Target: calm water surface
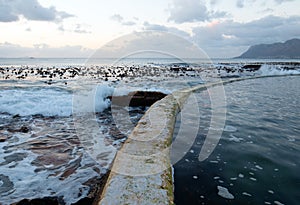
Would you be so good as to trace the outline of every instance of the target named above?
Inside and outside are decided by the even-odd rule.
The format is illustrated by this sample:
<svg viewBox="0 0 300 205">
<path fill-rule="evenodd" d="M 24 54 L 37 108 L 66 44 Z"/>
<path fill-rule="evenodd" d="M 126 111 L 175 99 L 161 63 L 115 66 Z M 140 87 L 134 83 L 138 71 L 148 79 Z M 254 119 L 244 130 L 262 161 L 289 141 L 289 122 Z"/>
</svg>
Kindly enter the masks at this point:
<svg viewBox="0 0 300 205">
<path fill-rule="evenodd" d="M 182 204 L 295 204 L 299 204 L 300 198 L 299 188 L 300 184 L 300 165 L 299 161 L 300 155 L 300 130 L 299 126 L 300 118 L 300 76 L 287 76 L 256 79 L 232 83 L 224 86 L 227 99 L 227 117 L 224 131 L 218 145 L 209 158 L 202 162 L 198 162 L 198 156 L 207 131 L 206 127 L 210 122 L 201 118 L 210 115 L 209 102 L 207 92 L 198 93 L 198 98 L 201 116 L 200 130 L 194 144 L 191 149 L 182 160 L 175 164 L 175 204 Z M 180 123 L 178 121 L 177 130 Z"/>
</svg>

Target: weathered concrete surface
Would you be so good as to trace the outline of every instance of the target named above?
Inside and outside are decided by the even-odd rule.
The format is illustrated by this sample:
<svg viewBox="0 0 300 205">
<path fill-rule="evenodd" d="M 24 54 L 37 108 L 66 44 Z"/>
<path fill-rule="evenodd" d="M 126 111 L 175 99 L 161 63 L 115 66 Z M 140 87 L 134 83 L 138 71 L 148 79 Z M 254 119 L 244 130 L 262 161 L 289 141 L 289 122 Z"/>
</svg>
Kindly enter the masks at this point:
<svg viewBox="0 0 300 205">
<path fill-rule="evenodd" d="M 170 162 L 170 146 L 172 139 L 176 115 L 180 106 L 182 105 L 184 100 L 189 93 L 181 92 L 174 95 L 169 95 L 152 105 L 139 122 L 121 149 L 117 154 L 109 178 L 102 194 L 100 204 L 173 204 L 173 189 L 172 168 Z"/>
<path fill-rule="evenodd" d="M 141 119 L 123 146 L 117 154 L 115 159 L 107 182 L 98 204 L 105 205 L 134 204 L 174 204 L 173 187 L 172 168 L 170 160 L 170 147 L 173 135 L 173 130 L 177 113 L 191 93 L 199 90 L 203 90 L 211 87 L 240 80 L 238 79 L 201 85 L 175 92 L 152 105 Z"/>
</svg>

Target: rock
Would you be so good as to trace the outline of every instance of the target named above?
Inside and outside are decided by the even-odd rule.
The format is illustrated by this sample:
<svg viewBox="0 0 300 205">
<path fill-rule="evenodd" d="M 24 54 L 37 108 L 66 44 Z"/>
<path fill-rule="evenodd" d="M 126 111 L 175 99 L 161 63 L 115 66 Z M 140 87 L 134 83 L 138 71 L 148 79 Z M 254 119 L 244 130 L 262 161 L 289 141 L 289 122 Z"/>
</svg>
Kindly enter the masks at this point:
<svg viewBox="0 0 300 205">
<path fill-rule="evenodd" d="M 22 126 L 19 131 L 24 133 L 28 133 L 29 132 L 29 128 L 25 126 Z"/>
<path fill-rule="evenodd" d="M 22 128 L 11 127 L 7 129 L 9 132 L 18 132 L 27 133 L 31 130 L 27 127 L 25 126 L 20 127 Z"/>
<path fill-rule="evenodd" d="M 167 95 L 165 94 L 160 92 L 150 91 L 136 91 L 134 92 L 130 92 L 128 95 L 124 96 L 110 96 L 109 98 L 112 102 L 113 105 L 126 106 L 136 107 L 141 106 L 150 106 L 153 104 L 157 101 L 165 97 Z"/>
<path fill-rule="evenodd" d="M 15 153 L 4 157 L 4 159 L 5 161 L 1 163 L 0 162 L 0 166 L 5 165 L 6 165 L 12 162 L 16 162 L 21 161 L 28 156 L 26 153 Z"/>
<path fill-rule="evenodd" d="M 242 69 L 252 72 L 259 70 L 261 66 L 261 64 L 252 64 L 248 65 L 244 65 L 242 68 Z"/>
<path fill-rule="evenodd" d="M 76 172 L 76 171 L 80 166 L 80 164 L 82 159 L 80 156 L 79 158 L 74 161 L 73 161 L 65 168 L 64 173 L 60 176 L 60 180 L 63 180 L 68 177 L 72 174 Z"/>
<path fill-rule="evenodd" d="M 0 142 L 4 142 L 9 138 L 5 136 L 0 136 Z"/>
<path fill-rule="evenodd" d="M 17 114 L 13 116 L 14 120 L 16 118 L 20 118 L 20 116 L 21 115 Z"/>
<path fill-rule="evenodd" d="M 14 187 L 13 182 L 11 182 L 8 176 L 1 174 L 0 175 L 0 180 L 2 183 L 0 185 L 0 197 L 3 193 L 7 193 L 12 191 Z"/>
</svg>

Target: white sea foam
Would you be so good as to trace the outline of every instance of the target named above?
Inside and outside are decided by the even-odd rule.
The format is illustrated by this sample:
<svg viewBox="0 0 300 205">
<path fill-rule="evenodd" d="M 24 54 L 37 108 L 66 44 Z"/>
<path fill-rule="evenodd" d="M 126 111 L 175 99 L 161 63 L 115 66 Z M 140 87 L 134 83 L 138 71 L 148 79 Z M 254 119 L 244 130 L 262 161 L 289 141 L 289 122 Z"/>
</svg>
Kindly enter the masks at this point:
<svg viewBox="0 0 300 205">
<path fill-rule="evenodd" d="M 227 132 L 236 132 L 237 130 L 237 128 L 233 126 L 227 125 L 224 127 L 224 131 Z"/>
<path fill-rule="evenodd" d="M 37 114 L 41 114 L 45 116 L 67 116 L 71 115 L 72 109 L 72 94 L 71 92 L 53 87 L 54 88 L 37 88 L 12 88 L 8 89 L 0 90 L 0 105 L 1 103 L 0 112 L 8 113 L 14 115 L 18 114 L 22 116 L 32 115 Z"/>
<path fill-rule="evenodd" d="M 300 70 L 296 69 L 292 69 L 290 70 L 282 68 L 282 66 L 278 65 L 273 65 L 263 64 L 259 70 L 258 73 L 263 76 L 269 76 L 286 75 L 295 75 L 300 74 Z"/>
<path fill-rule="evenodd" d="M 263 169 L 261 166 L 257 165 L 255 167 L 260 170 L 264 170 Z"/>
<path fill-rule="evenodd" d="M 234 199 L 234 196 L 229 192 L 227 188 L 221 186 L 217 186 L 218 190 L 218 195 L 224 198 L 229 199 Z"/>
<path fill-rule="evenodd" d="M 114 90 L 113 88 L 107 85 L 98 85 L 97 88 L 95 100 L 95 109 L 97 112 L 101 112 L 105 109 L 109 107 L 110 103 L 110 101 L 107 97 L 112 95 Z"/>
<path fill-rule="evenodd" d="M 40 114 L 44 116 L 68 116 L 72 115 L 73 101 L 73 94 L 71 91 L 55 87 L 31 87 L 19 88 L 13 87 L 9 89 L 0 89 L 0 105 L 1 103 L 0 112 L 3 113 L 8 113 L 14 115 L 27 116 L 31 115 Z M 95 90 L 91 99 L 95 101 L 95 107 L 93 107 L 92 111 L 101 112 L 105 109 L 110 105 L 110 101 L 107 97 L 113 94 L 114 89 L 106 85 L 99 85 L 94 88 Z M 84 99 L 86 96 L 82 95 L 81 98 L 83 103 L 82 106 L 86 106 L 91 103 L 89 98 Z"/>
<path fill-rule="evenodd" d="M 274 201 L 274 204 L 279 205 L 284 205 L 284 204 L 278 201 Z"/>
<path fill-rule="evenodd" d="M 240 142 L 244 139 L 242 138 L 240 138 L 236 137 L 232 134 L 230 134 L 230 136 L 229 141 Z"/>
<path fill-rule="evenodd" d="M 252 196 L 252 195 L 246 192 L 241 193 L 246 196 Z"/>
<path fill-rule="evenodd" d="M 62 196 L 67 205 L 77 202 L 78 200 L 87 196 L 89 191 L 89 187 L 83 184 L 92 177 L 97 177 L 99 174 L 94 170 L 90 167 L 83 169 L 77 169 L 75 174 L 70 176 L 64 180 L 60 180 L 59 177 L 49 176 L 52 174 L 46 171 L 35 172 L 36 167 L 31 165 L 31 162 L 35 159 L 36 155 L 31 152 L 23 150 L 22 152 L 28 154 L 28 157 L 24 158 L 23 160 L 18 162 L 14 168 L 10 167 L 11 164 L 6 165 L 1 167 L 1 175 L 9 176 L 9 180 L 14 184 L 12 189 L 13 193 L 13 197 L 10 195 L 2 195 L 0 198 L 0 203 L 7 204 L 14 203 L 20 201 L 25 198 L 41 198 L 51 196 L 53 191 L 57 196 Z M 83 153 L 83 163 L 93 163 L 92 159 L 87 155 Z M 2 156 L 5 155 L 1 152 Z"/>
</svg>

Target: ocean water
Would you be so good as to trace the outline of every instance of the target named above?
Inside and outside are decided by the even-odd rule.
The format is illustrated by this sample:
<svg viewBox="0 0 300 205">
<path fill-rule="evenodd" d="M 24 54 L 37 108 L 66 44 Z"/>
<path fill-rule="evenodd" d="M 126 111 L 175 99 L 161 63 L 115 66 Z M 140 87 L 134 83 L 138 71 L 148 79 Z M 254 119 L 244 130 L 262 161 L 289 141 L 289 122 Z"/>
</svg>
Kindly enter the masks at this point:
<svg viewBox="0 0 300 205">
<path fill-rule="evenodd" d="M 198 157 L 207 133 L 207 128 L 210 124 L 209 119 L 211 112 L 207 93 L 203 92 L 198 94 L 201 123 L 198 134 L 192 147 L 182 160 L 174 165 L 175 175 L 175 204 L 182 204 L 298 204 L 300 199 L 299 191 L 300 175 L 299 159 L 300 155 L 300 129 L 299 125 L 300 119 L 300 80 L 299 76 L 281 76 L 264 78 L 254 79 L 231 83 L 224 86 L 227 100 L 227 110 L 225 127 L 220 140 L 211 155 L 205 161 L 199 161 Z"/>
<path fill-rule="evenodd" d="M 177 90 L 200 84 L 234 78 L 273 76 L 268 78 L 237 82 L 225 86 L 228 108 L 225 130 L 217 148 L 207 160 L 200 163 L 192 158 L 197 154 L 207 133 L 211 116 L 209 92 L 198 92 L 200 113 L 199 136 L 191 152 L 175 165 L 175 198 L 177 204 L 185 204 L 189 198 L 194 204 L 209 203 L 246 203 L 248 199 L 250 204 L 264 202 L 293 204 L 296 193 L 295 182 L 300 179 L 294 174 L 298 171 L 297 156 L 299 159 L 299 130 L 295 122 L 299 122 L 298 102 L 300 63 L 296 60 L 258 60 L 215 59 L 211 62 L 204 62 L 200 59 L 148 59 L 124 59 L 115 64 L 117 59 L 0 59 L 0 204 L 16 203 L 24 199 L 31 199 L 47 197 L 55 197 L 67 204 L 75 203 L 87 197 L 101 182 L 110 166 L 117 151 L 147 108 L 134 108 L 124 107 L 112 109 L 108 96 L 121 96 L 133 91 L 157 91 L 169 94 Z M 260 174 L 270 175 L 273 168 L 276 177 L 292 181 L 288 187 L 278 181 L 275 186 L 266 185 L 267 192 L 275 197 L 268 198 L 260 192 L 260 184 L 255 182 L 264 182 L 268 179 Z M 275 148 L 267 152 L 281 163 L 280 166 L 262 158 L 260 150 Z M 259 69 L 245 70 L 242 66 L 262 64 Z M 265 108 L 269 109 L 265 118 L 259 119 Z M 223 172 L 231 163 L 237 166 Z M 266 136 L 270 135 L 278 136 L 274 141 Z M 230 200 L 220 196 L 226 194 L 234 199 Z M 249 146 L 254 153 L 245 153 Z M 230 161 L 231 157 L 235 157 L 235 162 Z M 293 125 L 293 129 L 283 129 Z M 287 193 L 282 190 L 293 189 Z M 176 126 L 181 125 L 179 119 Z M 270 184 L 276 180 L 268 180 Z M 255 122 L 260 124 L 257 129 Z M 295 160 L 293 165 L 291 159 Z"/>
</svg>

